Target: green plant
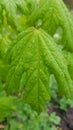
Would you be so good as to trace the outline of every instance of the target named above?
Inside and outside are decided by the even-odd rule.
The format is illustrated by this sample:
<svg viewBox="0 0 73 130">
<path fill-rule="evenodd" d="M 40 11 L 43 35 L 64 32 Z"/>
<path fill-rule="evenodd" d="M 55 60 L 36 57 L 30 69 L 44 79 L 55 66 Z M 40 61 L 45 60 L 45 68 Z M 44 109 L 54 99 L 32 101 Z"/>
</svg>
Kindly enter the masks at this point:
<svg viewBox="0 0 73 130">
<path fill-rule="evenodd" d="M 66 55 L 69 51 L 71 56 L 73 52 L 73 23 L 70 15 L 69 12 L 64 4 L 62 0 L 47 0 L 45 3 L 45 0 L 20 0 L 9 0 L 11 1 L 5 0 L 1 0 L 0 3 L 0 21 L 1 31 L 2 31 L 4 27 L 6 31 L 8 28 L 8 33 L 4 31 L 4 35 L 2 33 L 1 40 L 2 45 L 0 44 L 1 62 L 5 64 L 3 66 L 1 64 L 0 67 L 5 68 L 4 70 L 3 68 L 5 78 L 3 80 L 2 76 L 2 72 L 0 75 L 1 82 L 3 83 L 5 89 L 7 94 L 15 94 L 19 95 L 19 93 L 22 97 L 23 102 L 26 103 L 30 104 L 33 108 L 39 112 L 41 112 L 44 108 L 46 103 L 50 100 L 51 94 L 50 95 L 49 80 L 50 76 L 52 73 L 55 77 L 58 84 L 58 88 L 60 93 L 60 95 L 64 95 L 67 97 L 73 97 L 73 87 L 72 74 L 71 69 L 73 66 L 66 58 Z M 62 47 L 59 46 L 58 43 L 56 44 L 55 34 L 60 27 L 62 33 L 58 34 L 61 36 L 61 41 L 60 43 Z M 6 39 L 7 40 L 3 40 L 3 39 L 5 35 Z M 65 53 L 64 52 L 65 50 L 67 52 Z M 8 66 L 6 68 L 4 66 Z M 13 33 L 14 35 L 11 34 Z M 1 68 L 0 71 L 1 72 Z"/>
<path fill-rule="evenodd" d="M 5 125 L 5 129 L 3 130 L 8 130 L 8 128 L 10 125 L 10 129 L 9 130 L 18 130 L 16 129 L 21 130 L 19 129 L 24 130 L 43 130 L 41 129 L 46 130 L 57 130 L 57 126 L 59 125 L 61 120 L 60 117 L 57 116 L 56 113 L 52 113 L 52 114 L 48 116 L 48 113 L 44 112 L 42 112 L 39 116 L 36 111 L 33 111 L 29 105 L 25 104 L 26 105 L 22 104 L 19 100 L 19 104 L 18 102 L 17 107 L 18 109 L 16 113 L 12 113 L 14 114 L 12 115 L 11 116 L 7 118 L 8 122 L 8 123 L 9 124 Z"/>
<path fill-rule="evenodd" d="M 0 122 L 4 120 L 4 118 L 6 118 L 12 114 L 14 110 L 15 112 L 16 110 L 16 105 L 15 107 L 14 102 L 15 98 L 11 96 L 7 97 L 8 96 L 2 96 L 4 97 L 0 96 Z"/>
<path fill-rule="evenodd" d="M 67 111 L 68 108 L 73 108 L 73 99 L 67 99 L 64 97 L 63 97 L 59 100 L 60 108 L 61 109 L 65 111 Z"/>
</svg>

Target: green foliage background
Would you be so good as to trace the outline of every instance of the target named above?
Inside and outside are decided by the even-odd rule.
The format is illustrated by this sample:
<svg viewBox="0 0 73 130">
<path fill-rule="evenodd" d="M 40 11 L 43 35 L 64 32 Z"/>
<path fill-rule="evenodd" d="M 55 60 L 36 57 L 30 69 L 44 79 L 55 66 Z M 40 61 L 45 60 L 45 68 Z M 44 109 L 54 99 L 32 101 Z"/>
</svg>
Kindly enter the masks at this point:
<svg viewBox="0 0 73 130">
<path fill-rule="evenodd" d="M 45 109 L 45 107 L 46 103 L 50 101 L 51 97 L 50 81 L 49 80 L 51 75 L 53 75 L 58 87 L 58 91 L 59 95 L 64 95 L 68 98 L 73 98 L 73 22 L 70 14 L 67 8 L 63 2 L 62 0 L 28 0 L 0 0 L 0 54 L 0 91 L 2 95 L 0 100 L 1 100 L 1 104 L 2 110 L 4 107 L 3 114 L 1 109 L 1 111 L 2 115 L 1 120 L 6 116 L 7 116 L 6 112 L 9 111 L 15 111 L 12 109 L 16 109 L 10 104 L 14 104 L 14 97 L 13 94 L 22 99 L 21 100 L 22 104 L 30 104 L 32 108 L 38 112 L 39 113 Z M 3 105 L 2 103 L 3 101 L 5 101 Z"/>
</svg>

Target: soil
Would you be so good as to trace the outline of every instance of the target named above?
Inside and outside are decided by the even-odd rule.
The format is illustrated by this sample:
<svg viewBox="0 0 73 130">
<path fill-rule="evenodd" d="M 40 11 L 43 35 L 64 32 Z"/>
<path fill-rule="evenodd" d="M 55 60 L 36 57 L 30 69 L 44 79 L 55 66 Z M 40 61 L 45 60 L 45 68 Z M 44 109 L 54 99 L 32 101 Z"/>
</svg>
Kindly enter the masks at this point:
<svg viewBox="0 0 73 130">
<path fill-rule="evenodd" d="M 60 109 L 61 108 L 56 108 L 56 109 L 52 107 L 47 108 L 49 109 L 48 115 L 49 114 L 53 113 L 51 112 L 56 112 L 56 113 L 61 119 L 61 123 L 58 127 L 59 129 L 64 130 L 73 130 L 73 108 L 69 108 L 66 112 Z"/>
<path fill-rule="evenodd" d="M 66 113 L 64 117 L 62 118 L 61 127 L 62 125 L 62 130 L 73 130 L 73 108 L 69 108 Z"/>
</svg>

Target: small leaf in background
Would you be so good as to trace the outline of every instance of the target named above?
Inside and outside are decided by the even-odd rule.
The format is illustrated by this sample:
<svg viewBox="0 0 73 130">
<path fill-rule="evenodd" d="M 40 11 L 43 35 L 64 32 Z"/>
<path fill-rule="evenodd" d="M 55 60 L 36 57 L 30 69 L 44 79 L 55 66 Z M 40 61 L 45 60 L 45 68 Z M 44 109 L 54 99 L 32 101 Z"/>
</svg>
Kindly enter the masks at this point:
<svg viewBox="0 0 73 130">
<path fill-rule="evenodd" d="M 9 114 L 16 110 L 16 105 L 15 107 L 14 102 L 15 98 L 10 96 L 11 97 L 5 97 L 7 96 L 3 97 L 5 96 L 1 97 L 0 98 L 0 121 L 4 120 L 4 118 L 8 116 L 9 115 L 11 115 Z"/>
<path fill-rule="evenodd" d="M 50 116 L 49 119 L 50 122 L 56 125 L 59 125 L 61 120 L 61 118 L 59 116 L 58 117 L 54 111 Z"/>
</svg>

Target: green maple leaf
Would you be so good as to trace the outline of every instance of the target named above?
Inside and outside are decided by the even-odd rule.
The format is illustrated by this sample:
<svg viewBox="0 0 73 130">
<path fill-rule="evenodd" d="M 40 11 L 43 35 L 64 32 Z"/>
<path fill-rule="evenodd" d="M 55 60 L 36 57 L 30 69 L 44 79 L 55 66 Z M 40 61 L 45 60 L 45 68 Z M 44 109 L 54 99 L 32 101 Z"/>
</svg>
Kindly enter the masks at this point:
<svg viewBox="0 0 73 130">
<path fill-rule="evenodd" d="M 33 11 L 29 18 L 28 23 L 29 25 L 33 25 L 37 27 L 39 27 L 39 26 L 49 33 L 52 37 L 53 36 L 59 26 L 60 27 L 63 29 L 63 43 L 65 47 L 69 50 L 73 51 L 73 24 L 70 14 L 68 10 L 63 2 L 63 0 L 40 0 L 38 6 L 38 8 Z"/>
<path fill-rule="evenodd" d="M 29 11 L 26 5 L 26 2 L 23 0 L 1 0 L 0 2 L 0 6 L 1 6 L 4 11 L 5 9 L 5 11 L 7 18 L 7 19 L 9 23 L 10 24 L 15 27 L 16 26 L 17 28 L 18 22 L 18 15 L 19 15 L 18 11 L 20 10 L 22 14 L 23 12 L 25 16 L 26 13 L 27 15 Z M 2 13 L 1 12 L 1 14 L 2 14 Z"/>
<path fill-rule="evenodd" d="M 73 81 L 73 53 L 65 51 L 63 51 L 64 57 L 66 58 L 68 66 L 68 69 L 72 79 Z"/>
<path fill-rule="evenodd" d="M 36 29 L 32 27 L 23 32 L 19 35 L 15 42 L 15 44 L 11 50 L 9 55 L 10 67 L 9 72 L 7 77 L 6 88 L 9 94 L 10 93 L 18 93 L 22 91 L 24 88 L 24 94 L 23 99 L 24 97 L 24 102 L 33 105 L 31 106 L 39 112 L 43 110 L 44 108 L 45 103 L 50 100 L 49 80 L 49 76 L 53 73 L 54 74 L 59 85 L 59 89 L 60 93 L 65 95 L 67 97 L 71 97 L 73 93 L 73 86 L 72 81 L 68 72 L 68 70 L 67 65 L 63 56 L 60 51 L 59 51 L 57 46 L 53 39 L 42 29 Z"/>
<path fill-rule="evenodd" d="M 32 1 L 26 0 L 1 0 L 0 3 L 0 10 L 1 14 L 3 17 L 3 12 L 4 10 L 7 18 L 8 23 L 12 26 L 15 27 L 19 26 L 19 16 L 22 14 L 27 17 L 25 17 L 26 20 L 28 15 L 29 16 L 34 9 L 35 9 L 37 5 L 37 1 L 35 0 L 30 0 Z M 0 18 L 3 19 L 2 17 Z"/>
</svg>

